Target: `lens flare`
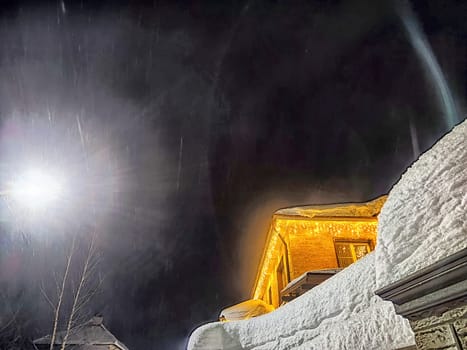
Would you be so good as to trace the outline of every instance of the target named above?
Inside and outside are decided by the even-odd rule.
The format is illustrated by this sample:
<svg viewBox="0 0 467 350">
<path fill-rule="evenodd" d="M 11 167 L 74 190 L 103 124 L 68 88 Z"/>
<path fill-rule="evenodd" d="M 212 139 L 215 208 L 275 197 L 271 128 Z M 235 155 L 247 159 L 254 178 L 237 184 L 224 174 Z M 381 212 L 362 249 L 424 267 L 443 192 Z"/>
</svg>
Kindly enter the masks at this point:
<svg viewBox="0 0 467 350">
<path fill-rule="evenodd" d="M 42 208 L 46 205 L 60 198 L 63 193 L 63 181 L 58 177 L 38 169 L 32 169 L 25 173 L 12 183 L 8 192 L 12 199 L 28 208 Z"/>
</svg>

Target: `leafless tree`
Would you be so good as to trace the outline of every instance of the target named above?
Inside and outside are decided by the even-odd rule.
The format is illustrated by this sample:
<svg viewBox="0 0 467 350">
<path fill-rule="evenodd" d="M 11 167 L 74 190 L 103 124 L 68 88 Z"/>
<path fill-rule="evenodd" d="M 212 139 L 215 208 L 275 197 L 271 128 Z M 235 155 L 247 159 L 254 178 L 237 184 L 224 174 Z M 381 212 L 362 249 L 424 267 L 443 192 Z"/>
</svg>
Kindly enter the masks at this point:
<svg viewBox="0 0 467 350">
<path fill-rule="evenodd" d="M 75 235 L 72 240 L 71 245 L 66 255 L 65 264 L 61 278 L 54 275 L 56 291 L 56 298 L 51 298 L 44 285 L 41 286 L 41 292 L 44 298 L 53 310 L 53 321 L 52 332 L 50 342 L 50 350 L 54 349 L 60 324 L 64 324 L 64 332 L 61 338 L 61 345 L 60 350 L 65 350 L 70 335 L 73 328 L 81 323 L 85 317 L 84 310 L 92 298 L 100 289 L 102 282 L 102 278 L 99 273 L 98 269 L 99 261 L 99 256 L 96 245 L 96 236 L 93 232 L 89 242 L 83 245 L 78 244 L 78 239 Z"/>
</svg>

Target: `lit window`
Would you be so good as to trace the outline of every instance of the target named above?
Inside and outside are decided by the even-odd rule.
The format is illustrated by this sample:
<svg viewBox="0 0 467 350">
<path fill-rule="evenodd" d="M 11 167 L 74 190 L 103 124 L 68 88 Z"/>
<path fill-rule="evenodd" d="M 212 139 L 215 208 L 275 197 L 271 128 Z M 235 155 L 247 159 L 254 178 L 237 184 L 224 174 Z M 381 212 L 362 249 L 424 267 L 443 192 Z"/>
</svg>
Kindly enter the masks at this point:
<svg viewBox="0 0 467 350">
<path fill-rule="evenodd" d="M 367 254 L 371 251 L 369 242 L 365 241 L 365 242 L 354 241 L 350 242 L 340 241 L 335 241 L 335 248 L 338 262 L 338 266 L 343 268 L 348 266 L 357 260 L 361 258 Z"/>
</svg>

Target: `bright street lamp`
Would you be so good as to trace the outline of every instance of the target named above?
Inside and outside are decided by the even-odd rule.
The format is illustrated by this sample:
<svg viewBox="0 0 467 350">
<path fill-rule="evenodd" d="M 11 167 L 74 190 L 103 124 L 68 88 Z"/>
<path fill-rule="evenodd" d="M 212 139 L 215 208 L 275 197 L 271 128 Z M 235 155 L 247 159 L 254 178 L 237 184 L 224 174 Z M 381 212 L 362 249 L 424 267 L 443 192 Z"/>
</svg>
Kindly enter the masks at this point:
<svg viewBox="0 0 467 350">
<path fill-rule="evenodd" d="M 20 176 L 9 184 L 7 191 L 2 193 L 22 206 L 32 209 L 40 209 L 49 204 L 59 199 L 63 193 L 63 183 L 62 179 L 50 173 L 48 173 L 39 169 L 31 169 Z"/>
</svg>

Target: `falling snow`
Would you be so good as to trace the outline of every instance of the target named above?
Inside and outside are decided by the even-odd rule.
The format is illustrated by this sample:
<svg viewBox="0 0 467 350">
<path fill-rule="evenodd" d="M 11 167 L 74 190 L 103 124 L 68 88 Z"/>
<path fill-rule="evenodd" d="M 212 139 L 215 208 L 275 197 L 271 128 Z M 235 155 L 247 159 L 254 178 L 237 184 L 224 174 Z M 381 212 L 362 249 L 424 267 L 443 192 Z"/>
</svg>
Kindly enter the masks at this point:
<svg viewBox="0 0 467 350">
<path fill-rule="evenodd" d="M 0 299 L 0 349 L 27 350 L 34 338 L 51 334 L 57 290 L 63 277 L 71 242 L 77 241 L 67 292 L 73 292 L 89 239 L 95 236 L 99 263 L 92 279 L 100 288 L 82 311 L 80 320 L 102 313 L 109 329 L 131 349 L 185 349 L 191 330 L 208 320 L 215 320 L 224 307 L 246 299 L 264 238 L 263 224 L 277 208 L 300 204 L 362 201 L 386 193 L 407 165 L 446 131 L 447 110 L 439 102 L 456 102 L 457 111 L 466 101 L 452 101 L 465 84 L 465 21 L 459 2 L 451 1 L 441 9 L 419 2 L 411 14 L 420 23 L 414 35 L 388 6 L 364 4 L 360 1 L 330 2 L 305 1 L 293 4 L 246 1 L 203 1 L 190 6 L 171 1 L 3 1 L 0 16 Z M 60 189 L 49 202 L 43 195 L 23 202 L 14 200 L 8 190 L 33 168 L 60 180 Z M 359 301 L 388 315 L 388 322 L 399 322 L 388 305 L 366 294 L 362 298 L 349 286 L 349 305 L 355 305 L 354 311 L 330 302 L 323 305 L 323 313 L 352 317 L 358 325 L 366 311 L 359 309 Z M 329 339 L 314 336 L 311 328 L 332 330 L 337 325 L 314 318 L 306 324 L 303 344 L 325 344 Z M 442 81 L 444 92 L 433 87 L 427 64 Z M 34 193 L 51 194 L 43 184 L 51 180 L 36 182 Z M 410 37 L 427 38 L 421 50 L 412 44 Z M 357 269 L 371 269 L 371 258 Z M 67 311 L 73 303 L 67 298 L 63 305 Z M 67 326 L 64 313 L 59 327 Z M 374 285 L 371 277 L 361 283 Z M 449 84 L 455 93 L 445 94 Z M 322 307 L 310 299 L 312 307 Z"/>
</svg>

